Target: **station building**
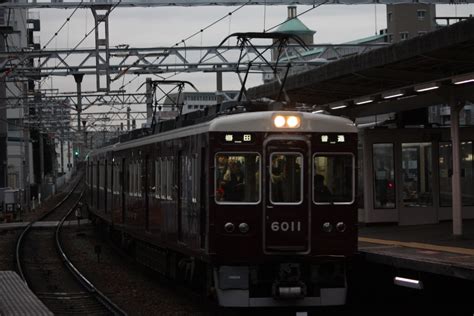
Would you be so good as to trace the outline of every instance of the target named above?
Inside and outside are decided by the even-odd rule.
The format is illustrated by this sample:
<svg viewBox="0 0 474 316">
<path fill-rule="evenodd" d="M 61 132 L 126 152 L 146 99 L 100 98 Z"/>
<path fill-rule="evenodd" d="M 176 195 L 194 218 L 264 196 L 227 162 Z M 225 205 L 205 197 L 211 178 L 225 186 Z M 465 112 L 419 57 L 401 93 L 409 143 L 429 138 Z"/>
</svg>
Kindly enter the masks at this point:
<svg viewBox="0 0 474 316">
<path fill-rule="evenodd" d="M 429 224 L 452 219 L 452 193 L 453 157 L 451 139 L 451 109 L 446 99 L 441 95 L 434 97 L 435 101 L 426 103 L 420 98 L 421 103 L 398 108 L 380 106 L 374 111 L 354 110 L 347 115 L 359 125 L 360 145 L 358 167 L 359 176 L 358 181 L 359 221 L 365 223 L 395 223 L 399 225 Z M 466 17 L 449 18 L 436 16 L 435 4 L 397 4 L 387 5 L 387 29 L 381 30 L 377 35 L 353 41 L 350 43 L 385 43 L 389 45 L 420 37 L 450 24 L 451 19 L 457 22 L 470 18 Z M 474 218 L 474 153 L 473 149 L 474 135 L 474 106 L 467 101 L 459 114 L 459 137 L 460 141 L 462 217 L 466 219 Z M 313 43 L 312 36 L 315 32 L 307 27 L 297 19 L 295 9 L 290 8 L 287 22 L 283 23 L 277 31 L 304 36 L 308 45 Z M 318 48 L 304 53 L 308 61 L 314 56 L 322 57 Z M 306 92 L 303 81 L 299 77 L 293 81 L 302 84 L 300 88 L 294 87 L 295 91 Z M 267 85 L 262 88 L 271 86 L 273 76 L 268 76 L 263 80 Z M 313 91 L 318 91 L 327 85 L 322 83 Z M 354 100 L 355 104 L 363 104 L 364 100 Z M 437 24 L 441 20 L 447 20 L 447 24 Z M 419 70 L 419 78 L 424 76 L 423 70 Z M 331 56 L 325 54 L 324 58 L 331 60 Z M 412 65 L 415 72 L 417 65 Z M 326 108 L 331 112 L 332 106 Z M 380 74 L 375 72 L 374 77 Z"/>
</svg>

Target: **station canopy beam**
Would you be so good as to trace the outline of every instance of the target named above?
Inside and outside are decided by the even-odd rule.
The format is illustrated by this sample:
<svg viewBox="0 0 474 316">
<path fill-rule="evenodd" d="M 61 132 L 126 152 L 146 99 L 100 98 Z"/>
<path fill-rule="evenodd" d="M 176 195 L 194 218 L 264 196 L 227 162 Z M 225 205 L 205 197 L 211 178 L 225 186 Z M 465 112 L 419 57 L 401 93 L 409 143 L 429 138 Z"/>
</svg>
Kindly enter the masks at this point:
<svg viewBox="0 0 474 316">
<path fill-rule="evenodd" d="M 22 2 L 18 2 L 15 0 L 10 0 L 7 2 L 0 4 L 0 7 L 9 8 L 52 8 L 65 9 L 69 8 L 73 9 L 77 7 L 89 8 L 97 6 L 109 5 L 123 7 L 165 7 L 172 6 L 176 7 L 211 6 L 230 6 L 253 5 L 318 5 L 322 3 L 327 4 L 342 4 L 346 5 L 379 4 L 416 3 L 451 4 L 458 4 L 473 3 L 473 0 L 420 0 L 422 1 L 414 0 L 329 0 L 325 1 L 305 0 L 231 0 L 178 0 L 174 1 L 164 0 L 93 0 L 81 2 L 76 0 L 30 0 Z"/>
</svg>

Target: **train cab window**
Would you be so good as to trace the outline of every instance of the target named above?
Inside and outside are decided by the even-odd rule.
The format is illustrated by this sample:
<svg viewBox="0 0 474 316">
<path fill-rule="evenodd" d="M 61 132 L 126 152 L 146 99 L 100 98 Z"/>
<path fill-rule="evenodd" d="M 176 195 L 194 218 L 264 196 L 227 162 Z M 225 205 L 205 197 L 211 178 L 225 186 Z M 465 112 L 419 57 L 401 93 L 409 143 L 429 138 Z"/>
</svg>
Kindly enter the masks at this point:
<svg viewBox="0 0 474 316">
<path fill-rule="evenodd" d="M 219 204 L 258 204 L 260 201 L 260 155 L 257 153 L 218 153 L 215 157 L 215 201 Z"/>
<path fill-rule="evenodd" d="M 299 153 L 272 153 L 270 157 L 271 162 L 270 171 L 270 201 L 275 204 L 298 204 L 302 202 L 303 198 L 302 190 L 303 176 L 303 155 Z"/>
<path fill-rule="evenodd" d="M 355 185 L 354 172 L 355 166 L 354 155 L 350 154 L 325 153 L 323 154 L 316 154 L 313 159 L 314 163 L 313 174 L 313 199 L 316 204 L 351 204 L 354 200 L 354 191 Z"/>
</svg>

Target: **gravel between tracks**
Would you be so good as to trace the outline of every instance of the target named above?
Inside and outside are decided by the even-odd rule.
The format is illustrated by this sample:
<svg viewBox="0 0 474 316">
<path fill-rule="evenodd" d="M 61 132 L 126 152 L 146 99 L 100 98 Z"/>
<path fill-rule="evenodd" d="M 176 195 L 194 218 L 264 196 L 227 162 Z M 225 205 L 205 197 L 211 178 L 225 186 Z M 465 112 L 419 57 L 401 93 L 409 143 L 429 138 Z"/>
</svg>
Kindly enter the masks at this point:
<svg viewBox="0 0 474 316">
<path fill-rule="evenodd" d="M 130 315 L 207 315 L 212 314 L 207 303 L 202 303 L 197 295 L 190 293 L 184 293 L 165 283 L 169 282 L 144 272 L 125 258 L 120 256 L 105 242 L 99 242 L 101 238 L 90 224 L 79 227 L 64 228 L 62 237 L 65 251 L 78 269 L 106 295 Z M 100 243 L 102 249 L 99 264 L 93 247 Z"/>
</svg>

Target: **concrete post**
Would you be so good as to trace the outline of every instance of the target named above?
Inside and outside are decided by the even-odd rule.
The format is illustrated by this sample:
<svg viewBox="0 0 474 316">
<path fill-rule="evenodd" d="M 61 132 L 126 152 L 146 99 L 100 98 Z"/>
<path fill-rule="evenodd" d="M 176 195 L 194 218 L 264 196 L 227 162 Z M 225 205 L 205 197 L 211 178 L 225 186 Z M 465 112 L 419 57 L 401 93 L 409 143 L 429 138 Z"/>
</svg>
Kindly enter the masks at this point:
<svg viewBox="0 0 474 316">
<path fill-rule="evenodd" d="M 40 164 L 40 183 L 43 184 L 44 176 L 44 142 L 43 133 L 40 132 L 39 135 L 39 146 Z"/>
<path fill-rule="evenodd" d="M 7 186 L 7 167 L 8 159 L 7 150 L 8 128 L 7 114 L 6 105 L 6 84 L 3 76 L 0 80 L 0 188 Z M 0 33 L 1 38 L 0 41 L 0 52 L 5 52 L 5 43 L 6 39 L 3 38 L 3 33 Z"/>
<path fill-rule="evenodd" d="M 364 210 L 363 219 L 366 223 L 370 221 L 370 215 L 374 208 L 373 202 L 374 200 L 373 195 L 374 189 L 372 173 L 373 159 L 373 153 L 372 148 L 369 144 L 368 139 L 368 134 L 366 129 L 359 133 L 359 136 L 362 136 L 363 156 L 363 171 L 364 195 Z"/>
<path fill-rule="evenodd" d="M 152 83 L 152 79 L 150 78 L 146 78 L 146 101 L 147 119 L 147 123 L 150 124 L 152 123 L 153 115 L 153 96 Z"/>
<path fill-rule="evenodd" d="M 60 152 L 61 170 L 61 174 L 64 175 L 64 127 L 65 126 L 61 125 L 60 146 Z"/>
<path fill-rule="evenodd" d="M 451 112 L 451 134 L 453 166 L 452 183 L 452 208 L 453 230 L 453 235 L 456 237 L 462 236 L 463 232 L 462 213 L 462 202 L 461 179 L 460 141 L 459 132 L 459 114 L 464 105 L 460 103 L 451 96 L 449 103 Z"/>
<path fill-rule="evenodd" d="M 81 86 L 84 74 L 73 74 L 76 83 L 77 93 L 77 103 L 76 107 L 77 113 L 77 124 L 78 132 L 82 131 L 81 130 L 81 122 L 82 102 L 82 91 Z"/>
<path fill-rule="evenodd" d="M 127 130 L 130 131 L 131 127 L 130 114 L 131 110 L 130 107 L 127 107 Z"/>
<path fill-rule="evenodd" d="M 223 90 L 223 85 L 222 72 L 218 71 L 217 73 L 216 71 L 216 85 L 218 94 L 217 99 L 217 104 L 221 104 L 222 103 L 224 98 L 223 97 L 221 94 Z M 218 66 L 218 68 L 221 68 L 221 66 Z"/>
</svg>

